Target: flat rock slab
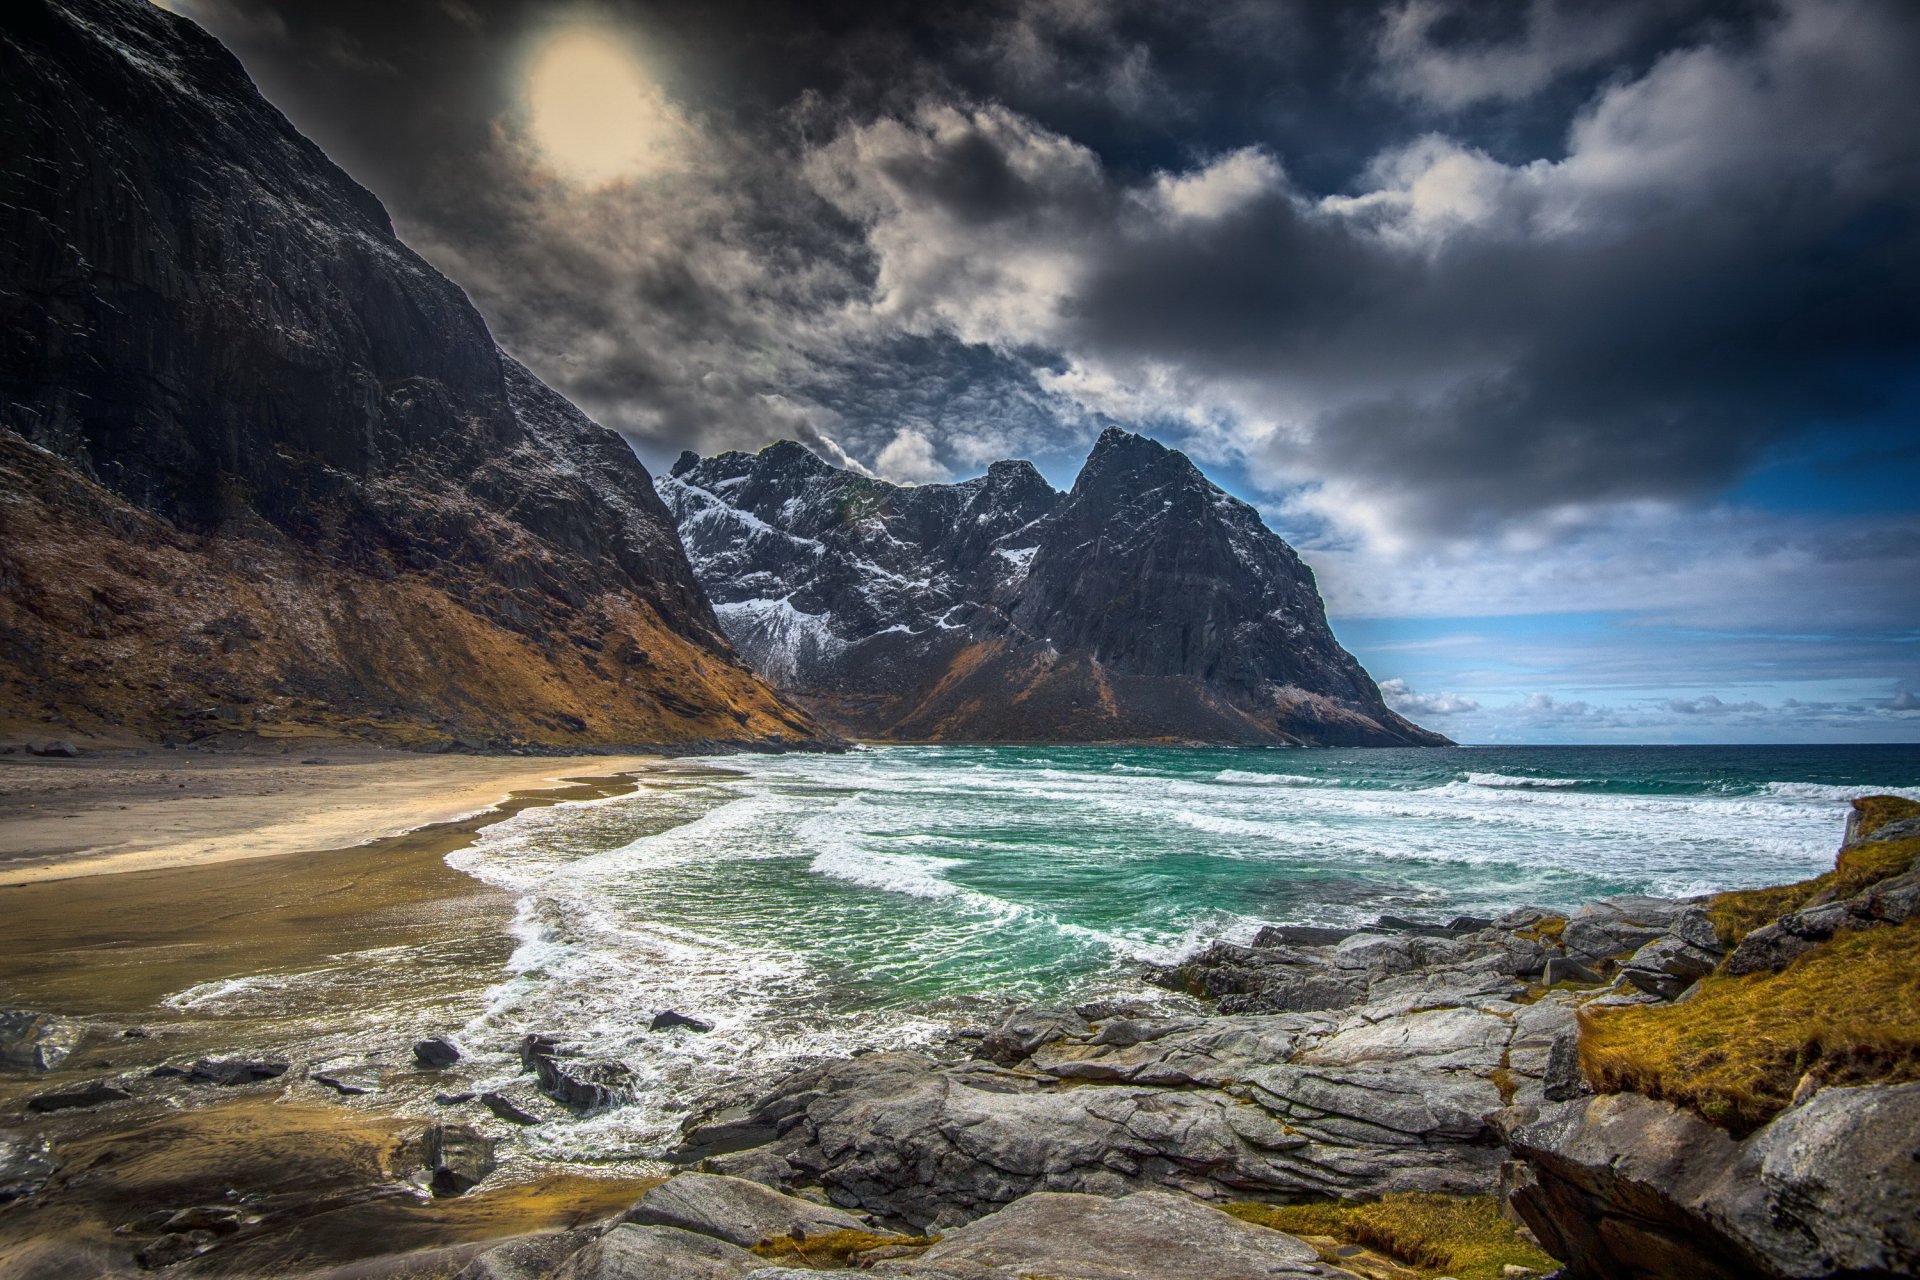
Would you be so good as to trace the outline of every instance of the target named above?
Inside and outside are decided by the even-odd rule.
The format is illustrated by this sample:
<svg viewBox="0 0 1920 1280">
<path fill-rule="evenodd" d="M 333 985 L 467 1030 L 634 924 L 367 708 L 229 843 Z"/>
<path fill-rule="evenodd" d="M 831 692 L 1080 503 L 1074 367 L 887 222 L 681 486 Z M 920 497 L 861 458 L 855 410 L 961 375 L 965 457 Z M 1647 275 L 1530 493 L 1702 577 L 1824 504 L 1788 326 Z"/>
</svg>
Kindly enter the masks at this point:
<svg viewBox="0 0 1920 1280">
<path fill-rule="evenodd" d="M 918 1259 L 877 1263 L 873 1273 L 903 1276 L 950 1276 L 998 1280 L 1037 1275 L 1069 1280 L 1168 1280 L 1173 1277 L 1212 1280 L 1279 1280 L 1283 1278 L 1340 1276 L 1346 1274 L 1321 1264 L 1314 1248 L 1290 1235 L 1248 1224 L 1187 1197 L 1158 1192 L 1142 1192 L 1118 1198 L 1076 1194 L 1036 1193 L 948 1234 Z"/>
<path fill-rule="evenodd" d="M 648 1192 L 619 1218 L 624 1223 L 672 1227 L 708 1236 L 745 1248 L 767 1239 L 797 1235 L 812 1236 L 840 1230 L 869 1230 L 867 1223 L 847 1212 L 779 1192 L 758 1183 L 739 1178 L 701 1173 L 680 1174 Z"/>
<path fill-rule="evenodd" d="M 619 1224 L 574 1254 L 549 1274 L 548 1280 L 731 1280 L 762 1267 L 763 1260 L 739 1247 L 708 1236 L 669 1227 Z"/>
<path fill-rule="evenodd" d="M 601 1233 L 592 1227 L 572 1230 L 540 1233 L 517 1237 L 490 1247 L 474 1258 L 455 1276 L 454 1280 L 543 1280 L 571 1256 L 594 1242 Z"/>
</svg>

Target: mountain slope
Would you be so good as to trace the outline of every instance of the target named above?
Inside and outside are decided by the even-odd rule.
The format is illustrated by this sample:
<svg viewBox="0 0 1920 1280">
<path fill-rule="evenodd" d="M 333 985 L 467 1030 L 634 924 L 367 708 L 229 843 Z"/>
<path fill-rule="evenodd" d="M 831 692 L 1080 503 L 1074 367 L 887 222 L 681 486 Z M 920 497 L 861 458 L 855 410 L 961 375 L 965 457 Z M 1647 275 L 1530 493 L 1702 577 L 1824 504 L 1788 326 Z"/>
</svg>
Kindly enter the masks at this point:
<svg viewBox="0 0 1920 1280">
<path fill-rule="evenodd" d="M 811 738 L 817 729 L 735 657 L 686 561 L 673 524 L 632 451 L 499 351 L 464 293 L 396 239 L 385 210 L 259 95 L 235 58 L 191 22 L 139 0 L 18 0 L 0 23 L 0 281 L 0 711 L 16 727 L 53 722 L 84 731 L 149 735 L 335 731 L 399 742 L 568 745 Z"/>
<path fill-rule="evenodd" d="M 1446 742 L 1386 709 L 1372 680 L 1331 635 L 1310 569 L 1248 507 L 1211 484 L 1183 454 L 1114 428 L 1101 436 L 1070 493 L 1056 493 L 1027 462 L 997 462 L 984 477 L 951 485 L 896 486 L 831 467 L 797 444 L 784 442 L 755 454 L 683 455 L 659 486 L 728 635 L 753 665 L 828 723 L 859 736 L 908 740 L 1035 741 L 1165 740 L 1267 744 L 1428 745 Z"/>
</svg>

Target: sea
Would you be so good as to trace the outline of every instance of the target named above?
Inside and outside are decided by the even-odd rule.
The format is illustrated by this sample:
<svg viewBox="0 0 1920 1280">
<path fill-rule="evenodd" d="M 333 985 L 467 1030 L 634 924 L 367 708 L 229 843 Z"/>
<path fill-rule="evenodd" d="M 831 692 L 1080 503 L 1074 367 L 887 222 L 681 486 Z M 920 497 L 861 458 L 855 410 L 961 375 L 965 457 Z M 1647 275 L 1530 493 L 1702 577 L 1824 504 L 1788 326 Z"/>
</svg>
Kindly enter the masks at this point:
<svg viewBox="0 0 1920 1280">
<path fill-rule="evenodd" d="M 1920 746 L 1254 749 L 1058 746 L 882 746 L 840 754 L 747 755 L 676 761 L 643 779 L 634 794 L 528 810 L 488 828 L 447 861 L 508 895 L 512 952 L 465 1006 L 434 1010 L 469 1054 L 460 1067 L 470 1091 L 510 1086 L 519 1078 L 518 1039 L 535 1030 L 633 1069 L 633 1101 L 604 1112 L 515 1132 L 517 1152 L 548 1164 L 642 1161 L 667 1151 L 690 1115 L 752 1097 L 785 1072 L 821 1058 L 879 1049 L 939 1047 L 959 1028 L 988 1026 L 1011 1001 L 1121 999 L 1173 1007 L 1185 999 L 1143 981 L 1143 965 L 1171 963 L 1217 939 L 1246 940 L 1264 923 L 1366 926 L 1384 914 L 1440 921 L 1532 904 L 1563 910 L 1611 893 L 1694 895 L 1801 879 L 1831 867 L 1851 797 L 1885 791 L 1920 799 Z M 231 985 L 182 999 L 209 1015 L 245 994 Z M 711 1032 L 648 1030 L 666 1009 L 711 1023 Z M 403 972 L 406 956 L 366 959 Z"/>
<path fill-rule="evenodd" d="M 543 1029 L 634 1067 L 641 1077 L 636 1104 L 551 1137 L 561 1148 L 651 1150 L 672 1137 L 691 1097 L 734 1094 L 818 1056 L 923 1045 L 1014 1000 L 1161 999 L 1139 978 L 1142 963 L 1170 963 L 1216 939 L 1247 940 L 1264 923 L 1365 926 L 1384 914 L 1438 920 L 1531 904 L 1566 909 L 1607 894 L 1693 895 L 1800 879 L 1831 867 L 1850 797 L 1876 791 L 1920 797 L 1920 747 L 1569 747 L 1382 750 L 895 746 L 835 755 L 736 756 L 680 763 L 627 796 L 529 811 L 487 830 L 451 863 L 517 898 L 516 951 L 464 1036 L 503 1052 L 519 1029 Z M 649 1033 L 650 1018 L 668 1008 L 713 1023 L 712 1033 Z"/>
</svg>

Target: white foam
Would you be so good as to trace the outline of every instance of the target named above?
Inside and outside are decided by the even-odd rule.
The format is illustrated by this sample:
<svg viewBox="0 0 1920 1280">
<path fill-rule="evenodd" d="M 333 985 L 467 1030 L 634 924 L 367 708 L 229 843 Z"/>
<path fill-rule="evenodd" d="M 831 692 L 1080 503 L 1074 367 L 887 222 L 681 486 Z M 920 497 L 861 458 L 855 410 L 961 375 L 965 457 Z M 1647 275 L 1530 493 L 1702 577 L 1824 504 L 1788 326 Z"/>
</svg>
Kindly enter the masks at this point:
<svg viewBox="0 0 1920 1280">
<path fill-rule="evenodd" d="M 1491 789 L 1514 788 L 1531 788 L 1552 789 L 1576 787 L 1591 781 L 1586 779 L 1548 778 L 1519 776 L 1495 773 L 1468 772 L 1463 779 L 1471 785 Z"/>
<path fill-rule="evenodd" d="M 1222 783 L 1253 785 L 1296 786 L 1313 786 L 1327 784 L 1328 780 L 1293 774 L 1252 772 L 1232 769 L 1227 769 L 1215 774 L 1214 781 Z"/>
<path fill-rule="evenodd" d="M 1891 795 L 1920 802 L 1920 789 L 1910 788 L 1876 787 L 1864 785 L 1836 785 L 1776 781 L 1767 783 L 1763 789 L 1764 794 L 1786 800 L 1825 804 L 1847 803 L 1856 798 L 1873 795 Z"/>
</svg>

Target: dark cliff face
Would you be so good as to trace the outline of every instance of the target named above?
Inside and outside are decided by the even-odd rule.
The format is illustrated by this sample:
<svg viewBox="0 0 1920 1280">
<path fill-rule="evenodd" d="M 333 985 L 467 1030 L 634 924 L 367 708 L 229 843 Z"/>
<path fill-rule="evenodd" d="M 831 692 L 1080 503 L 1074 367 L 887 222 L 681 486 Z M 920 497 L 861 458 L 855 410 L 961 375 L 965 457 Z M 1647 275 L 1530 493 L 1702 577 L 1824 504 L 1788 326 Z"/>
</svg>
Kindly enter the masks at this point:
<svg viewBox="0 0 1920 1280">
<path fill-rule="evenodd" d="M 177 733 L 312 726 L 401 741 L 649 742 L 810 736 L 813 725 L 737 661 L 687 563 L 672 522 L 632 451 L 499 351 L 463 292 L 397 240 L 383 208 L 262 99 L 228 51 L 188 21 L 138 0 L 19 0 L 0 24 L 0 123 L 8 140 L 0 176 L 0 467 L 7 471 L 0 566 L 1 710 L 23 724 L 53 719 L 81 730 Z"/>
<path fill-rule="evenodd" d="M 1211 484 L 1185 456 L 1143 437 L 1112 429 L 1101 437 L 1070 493 L 1058 494 L 1026 462 L 997 462 L 984 477 L 952 485 L 896 486 L 831 467 L 787 441 L 754 455 L 683 456 L 660 488 L 724 626 L 748 661 L 832 725 L 861 736 L 921 740 L 1177 741 L 1427 746 L 1446 742 L 1386 709 L 1372 680 L 1332 636 L 1310 571 L 1249 507 Z"/>
</svg>

